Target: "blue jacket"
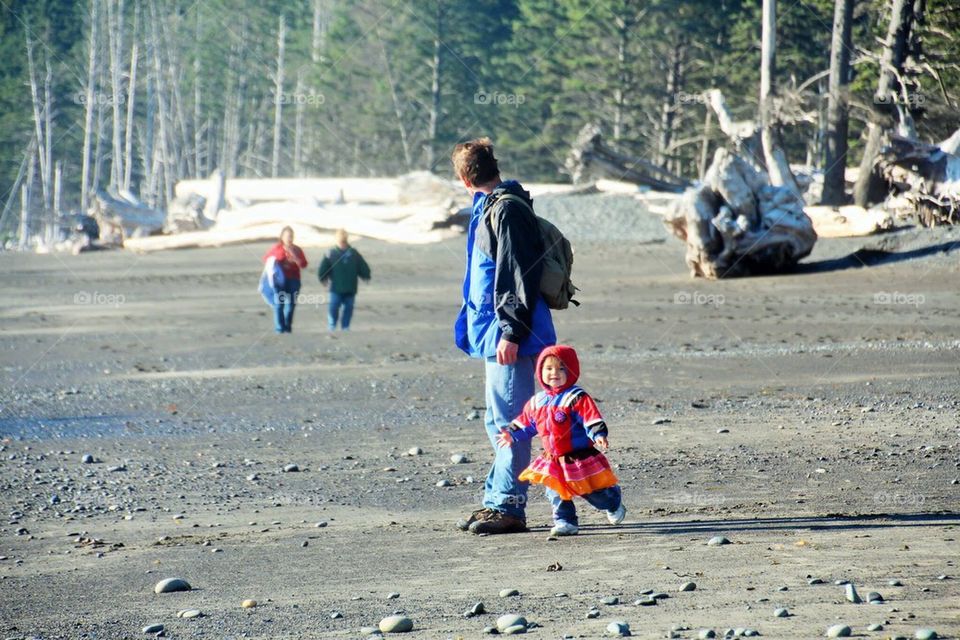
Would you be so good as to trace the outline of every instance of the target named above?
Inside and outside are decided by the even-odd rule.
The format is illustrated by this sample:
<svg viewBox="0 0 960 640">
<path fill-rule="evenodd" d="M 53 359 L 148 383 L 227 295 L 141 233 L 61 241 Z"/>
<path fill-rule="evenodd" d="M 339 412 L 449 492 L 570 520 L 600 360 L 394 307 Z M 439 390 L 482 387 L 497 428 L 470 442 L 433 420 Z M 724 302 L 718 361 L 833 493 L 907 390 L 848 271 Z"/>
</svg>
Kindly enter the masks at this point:
<svg viewBox="0 0 960 640">
<path fill-rule="evenodd" d="M 502 182 L 491 194 L 476 193 L 474 197 L 473 209 L 467 236 L 466 267 L 462 291 L 463 304 L 455 324 L 455 341 L 457 346 L 471 357 L 494 358 L 500 337 L 519 345 L 518 356 L 537 356 L 543 348 L 556 343 L 556 335 L 549 308 L 541 298 L 539 288 L 542 271 L 543 242 L 535 216 L 520 204 L 508 201 L 498 203 L 498 197 L 508 192 L 522 197 L 532 205 L 530 195 L 514 180 Z"/>
</svg>

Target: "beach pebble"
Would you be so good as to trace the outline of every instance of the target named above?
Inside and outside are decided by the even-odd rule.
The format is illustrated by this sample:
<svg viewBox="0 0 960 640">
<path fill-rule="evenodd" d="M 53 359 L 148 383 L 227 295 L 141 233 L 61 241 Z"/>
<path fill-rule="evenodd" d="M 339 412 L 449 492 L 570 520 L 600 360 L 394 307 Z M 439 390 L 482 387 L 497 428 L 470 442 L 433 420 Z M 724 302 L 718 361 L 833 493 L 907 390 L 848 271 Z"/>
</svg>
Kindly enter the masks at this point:
<svg viewBox="0 0 960 640">
<path fill-rule="evenodd" d="M 729 433 L 729 429 L 725 428 L 720 428 L 715 431 L 719 434 L 724 434 Z"/>
<path fill-rule="evenodd" d="M 716 632 L 712 629 L 701 629 L 698 633 L 698 640 L 708 640 L 716 637 Z"/>
<path fill-rule="evenodd" d="M 751 628 L 747 628 L 742 631 L 741 636 L 744 637 L 756 637 L 761 635 L 758 631 Z"/>
<path fill-rule="evenodd" d="M 496 627 L 498 631 L 503 632 L 507 629 L 516 626 L 522 626 L 526 629 L 527 622 L 524 617 L 516 614 L 506 614 L 499 616 L 496 622 Z"/>
<path fill-rule="evenodd" d="M 333 619 L 341 619 L 343 618 L 343 614 L 339 611 L 335 611 L 331 613 L 330 618 Z"/>
<path fill-rule="evenodd" d="M 299 472 L 300 470 L 299 466 L 296 464 L 288 464 L 283 467 L 283 472 L 287 473 L 294 472 Z"/>
<path fill-rule="evenodd" d="M 468 462 L 468 459 L 466 455 L 458 453 L 450 455 L 450 459 L 451 463 L 456 464 L 463 464 Z"/>
<path fill-rule="evenodd" d="M 696 590 L 697 586 L 695 582 L 686 582 L 680 586 L 679 591 L 682 592 L 688 592 Z"/>
<path fill-rule="evenodd" d="M 784 608 L 779 608 L 774 610 L 774 616 L 780 618 L 789 617 L 789 613 L 788 609 Z"/>
<path fill-rule="evenodd" d="M 377 636 L 381 636 L 381 633 L 379 629 L 375 627 L 371 627 L 365 626 L 366 627 L 361 627 L 360 631 L 361 635 L 368 636 L 374 635 Z"/>
<path fill-rule="evenodd" d="M 854 585 L 847 583 L 845 589 L 845 596 L 848 601 L 857 604 L 863 602 L 856 590 Z"/>
<path fill-rule="evenodd" d="M 650 596 L 644 596 L 634 601 L 634 605 L 639 606 L 653 606 L 657 605 L 657 599 Z"/>
<path fill-rule="evenodd" d="M 883 625 L 878 623 L 875 623 L 868 626 L 867 630 L 872 632 L 879 631 L 883 630 Z"/>
<path fill-rule="evenodd" d="M 808 584 L 811 585 L 817 585 L 824 584 L 823 580 L 819 578 L 812 578 L 808 579 Z"/>
<path fill-rule="evenodd" d="M 257 601 L 252 599 L 246 599 L 241 602 L 241 607 L 244 608 L 253 608 L 257 606 Z"/>
<path fill-rule="evenodd" d="M 494 626 L 486 626 L 488 627 L 484 627 L 483 632 L 485 634 L 498 634 L 499 630 Z"/>
<path fill-rule="evenodd" d="M 903 584 L 900 580 L 896 579 L 892 579 L 888 581 L 888 585 L 890 586 L 897 587 L 903 586 Z"/>
<path fill-rule="evenodd" d="M 436 482 L 436 486 L 441 488 L 453 486 L 449 479 L 443 479 Z"/>
<path fill-rule="evenodd" d="M 499 593 L 499 597 L 503 598 L 519 596 L 520 592 L 515 589 L 502 589 Z"/>
<path fill-rule="evenodd" d="M 90 454 L 84 454 L 81 458 L 81 462 L 84 464 L 93 464 L 94 462 L 94 457 Z"/>
<path fill-rule="evenodd" d="M 258 474 L 254 473 L 247 475 L 246 478 L 247 480 L 252 482 L 257 481 L 260 479 Z"/>
<path fill-rule="evenodd" d="M 917 640 L 933 640 L 939 638 L 938 634 L 935 630 L 927 628 L 916 629 L 914 636 Z"/>
<path fill-rule="evenodd" d="M 313 525 L 317 528 L 323 528 L 329 525 L 326 521 L 320 521 Z"/>
<path fill-rule="evenodd" d="M 608 596 L 601 599 L 600 603 L 609 606 L 616 605 L 620 603 L 619 597 L 615 596 Z"/>
<path fill-rule="evenodd" d="M 424 452 L 423 451 L 420 447 L 417 446 L 413 446 L 415 447 L 410 448 L 407 453 L 411 456 L 416 456 L 420 455 Z"/>
<path fill-rule="evenodd" d="M 155 623 L 146 626 L 142 628 L 142 633 L 147 634 L 155 634 L 164 631 L 164 625 L 159 623 Z"/>
<path fill-rule="evenodd" d="M 382 619 L 378 626 L 380 631 L 384 633 L 402 633 L 411 631 L 413 628 L 413 623 L 411 619 L 401 615 L 393 615 Z"/>
<path fill-rule="evenodd" d="M 826 633 L 826 637 L 834 638 L 841 637 L 850 637 L 852 632 L 850 627 L 846 625 L 841 624 L 837 624 L 832 626 L 827 629 Z"/>
<path fill-rule="evenodd" d="M 168 593 L 191 590 L 191 586 L 186 580 L 179 578 L 169 578 L 160 581 L 156 584 L 154 590 L 156 594 Z"/>
<path fill-rule="evenodd" d="M 713 536 L 707 543 L 708 546 L 715 546 L 726 545 L 731 544 L 730 540 L 723 536 Z"/>
<path fill-rule="evenodd" d="M 868 603 L 873 604 L 883 604 L 884 600 L 883 596 L 877 592 L 869 592 L 867 598 Z"/>
<path fill-rule="evenodd" d="M 485 604 L 481 601 L 474 604 L 467 612 L 471 616 L 481 615 L 486 613 Z"/>
<path fill-rule="evenodd" d="M 199 617 L 203 615 L 199 609 L 186 609 L 178 612 L 176 617 L 188 619 Z"/>
<path fill-rule="evenodd" d="M 481 416 L 480 415 L 479 411 L 475 410 L 471 410 L 473 411 L 468 412 L 465 417 L 467 421 L 472 421 L 479 420 Z"/>
<path fill-rule="evenodd" d="M 594 619 L 599 617 L 601 613 L 599 610 L 595 609 L 591 609 L 591 610 L 587 612 L 586 617 L 588 619 Z"/>
<path fill-rule="evenodd" d="M 392 592 L 387 594 L 387 599 L 397 599 L 400 597 L 400 593 L 396 592 Z"/>
<path fill-rule="evenodd" d="M 501 632 L 505 635 L 525 634 L 527 630 L 527 627 L 523 625 L 513 625 L 506 628 Z"/>
<path fill-rule="evenodd" d="M 629 626 L 625 621 L 612 621 L 607 625 L 606 630 L 608 635 L 617 636 L 630 636 L 631 634 Z"/>
</svg>

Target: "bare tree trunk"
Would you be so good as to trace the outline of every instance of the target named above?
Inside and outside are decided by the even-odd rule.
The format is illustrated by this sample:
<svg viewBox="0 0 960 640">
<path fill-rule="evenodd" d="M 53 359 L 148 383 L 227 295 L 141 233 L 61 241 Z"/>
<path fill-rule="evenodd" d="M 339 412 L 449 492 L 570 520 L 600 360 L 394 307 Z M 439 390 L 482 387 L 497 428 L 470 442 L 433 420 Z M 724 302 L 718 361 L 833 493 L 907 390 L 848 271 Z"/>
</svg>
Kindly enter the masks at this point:
<svg viewBox="0 0 960 640">
<path fill-rule="evenodd" d="M 854 0 L 836 0 L 832 36 L 828 103 L 826 121 L 827 130 L 824 181 L 821 204 L 828 205 L 839 205 L 845 203 L 844 182 L 848 144 L 848 115 L 847 111 L 850 56 L 852 45 L 851 34 L 852 16 Z"/>
<path fill-rule="evenodd" d="M 58 223 L 62 215 L 62 197 L 63 169 L 62 162 L 57 160 L 54 175 L 54 193 L 53 208 L 54 218 Z"/>
<path fill-rule="evenodd" d="M 37 156 L 39 160 L 40 167 L 41 185 L 43 197 L 44 210 L 49 211 L 51 202 L 50 183 L 50 176 L 48 169 L 49 156 L 47 153 L 46 144 L 50 136 L 44 136 L 44 126 L 43 111 L 49 108 L 49 104 L 41 107 L 33 54 L 33 43 L 29 34 L 29 26 L 25 27 L 26 35 L 26 46 L 28 62 L 28 70 L 35 129 L 35 135 L 38 146 Z"/>
<path fill-rule="evenodd" d="M 877 90 L 874 97 L 874 107 L 868 127 L 867 141 L 859 169 L 859 174 L 854 189 L 854 204 L 865 207 L 882 197 L 881 180 L 874 170 L 875 159 L 883 145 L 883 139 L 892 127 L 892 115 L 895 111 L 894 106 L 898 96 L 899 81 L 896 76 L 901 73 L 906 56 L 913 15 L 913 0 L 892 0 L 892 11 L 880 63 L 880 70 Z"/>
<path fill-rule="evenodd" d="M 276 70 L 274 78 L 275 83 L 274 102 L 274 108 L 273 145 L 271 165 L 271 176 L 275 178 L 279 175 L 280 154 L 282 129 L 282 105 L 285 97 L 283 93 L 284 75 L 284 61 L 286 32 L 285 17 L 281 14 L 278 23 L 277 48 Z"/>
<path fill-rule="evenodd" d="M 675 117 L 677 109 L 677 96 L 683 85 L 684 61 L 686 48 L 682 41 L 678 39 L 677 43 L 673 46 L 668 57 L 667 83 L 665 89 L 665 93 L 661 108 L 660 133 L 658 143 L 658 156 L 657 163 L 666 169 L 668 160 L 667 152 L 672 142 Z"/>
<path fill-rule="evenodd" d="M 83 144 L 81 178 L 81 210 L 85 211 L 89 205 L 89 193 L 90 155 L 93 133 L 93 120 L 95 96 L 95 84 L 97 75 L 99 38 L 98 30 L 100 21 L 99 12 L 99 0 L 90 0 L 90 32 L 88 48 L 88 66 L 87 83 L 85 95 L 84 136 Z"/>
<path fill-rule="evenodd" d="M 435 19 L 435 35 L 433 45 L 432 76 L 431 89 L 431 105 L 429 114 L 428 137 L 426 150 L 427 154 L 426 161 L 428 170 L 433 170 L 435 161 L 441 103 L 441 68 L 443 61 L 443 46 L 442 37 L 444 26 L 445 8 L 442 2 L 438 2 Z"/>
<path fill-rule="evenodd" d="M 38 147 L 34 146 L 31 150 L 30 158 L 27 167 L 26 181 L 21 185 L 21 208 L 19 242 L 20 246 L 23 250 L 29 246 L 31 229 L 32 189 L 35 177 L 35 167 L 37 160 L 37 155 Z"/>
<path fill-rule="evenodd" d="M 392 100 L 397 121 L 398 131 L 400 136 L 406 170 L 408 171 L 412 170 L 412 156 L 409 143 L 409 137 L 406 125 L 404 119 L 404 111 L 397 92 L 397 87 L 394 76 L 392 71 L 390 58 L 383 40 L 378 31 L 377 35 L 380 43 L 384 58 L 386 77 L 390 88 Z"/>
<path fill-rule="evenodd" d="M 123 190 L 130 190 L 133 161 L 132 143 L 133 139 L 133 125 L 135 110 L 136 85 L 139 49 L 138 34 L 138 28 L 140 9 L 139 2 L 135 6 L 132 34 L 131 54 L 129 70 L 129 84 L 127 92 L 127 105 L 125 136 Z"/>
<path fill-rule="evenodd" d="M 104 105 L 102 100 L 97 100 L 97 106 L 96 117 L 97 127 L 93 158 L 93 176 L 91 185 L 94 195 L 100 186 L 102 177 L 102 165 L 104 157 L 103 148 L 103 143 L 105 136 L 105 128 Z"/>
<path fill-rule="evenodd" d="M 193 69 L 194 73 L 194 109 L 193 118 L 194 140 L 194 164 L 197 178 L 208 174 L 207 168 L 203 166 L 203 156 L 202 152 L 203 142 L 203 131 L 201 126 L 202 118 L 202 105 L 200 79 L 202 72 L 199 51 L 202 31 L 201 26 L 200 11 L 197 10 L 195 28 L 195 48 Z"/>
<path fill-rule="evenodd" d="M 122 103 L 121 98 L 121 81 L 120 61 L 123 43 L 124 0 L 107 0 L 108 47 L 111 84 L 112 132 L 111 184 L 117 188 L 121 186 L 125 170 L 123 166 L 124 162 L 121 118 Z M 118 4 L 114 11 L 114 2 Z"/>
<path fill-rule="evenodd" d="M 701 150 L 698 168 L 698 176 L 703 177 L 706 173 L 709 151 L 709 142 L 712 119 L 712 109 L 707 105 L 704 112 L 706 112 L 701 146 Z"/>
<path fill-rule="evenodd" d="M 628 41 L 628 25 L 626 17 L 620 16 L 615 19 L 618 35 L 617 50 L 618 72 L 618 83 L 614 91 L 614 108 L 612 134 L 613 142 L 617 143 L 622 139 L 623 133 L 625 104 L 626 64 L 626 56 Z"/>
<path fill-rule="evenodd" d="M 158 24 L 159 20 L 155 0 L 151 0 L 150 4 L 152 33 L 151 35 L 154 66 L 154 78 L 156 90 L 160 145 L 155 146 L 161 155 L 159 165 L 163 175 L 163 190 L 162 195 L 157 205 L 164 209 L 172 197 L 174 176 L 172 157 L 169 147 L 170 141 L 167 128 L 170 121 L 168 114 L 168 97 L 164 89 L 164 69 L 161 58 L 160 51 L 162 44 Z"/>
<path fill-rule="evenodd" d="M 295 91 L 296 97 L 295 120 L 294 145 L 293 156 L 293 171 L 295 176 L 301 177 L 301 161 L 303 130 L 303 120 L 305 101 L 303 93 L 304 91 L 304 84 L 303 79 L 304 71 L 302 68 L 298 71 Z"/>
<path fill-rule="evenodd" d="M 313 18 L 311 48 L 311 58 L 314 63 L 320 62 L 320 53 L 325 43 L 329 21 L 329 10 L 327 7 L 327 0 L 313 0 Z"/>
<path fill-rule="evenodd" d="M 799 190 L 786 157 L 779 144 L 777 133 L 777 123 L 774 111 L 774 91 L 776 36 L 776 0 L 763 0 L 763 8 L 761 50 L 761 78 L 760 95 L 761 141 L 768 173 L 772 186 L 786 186 L 799 195 Z"/>
</svg>

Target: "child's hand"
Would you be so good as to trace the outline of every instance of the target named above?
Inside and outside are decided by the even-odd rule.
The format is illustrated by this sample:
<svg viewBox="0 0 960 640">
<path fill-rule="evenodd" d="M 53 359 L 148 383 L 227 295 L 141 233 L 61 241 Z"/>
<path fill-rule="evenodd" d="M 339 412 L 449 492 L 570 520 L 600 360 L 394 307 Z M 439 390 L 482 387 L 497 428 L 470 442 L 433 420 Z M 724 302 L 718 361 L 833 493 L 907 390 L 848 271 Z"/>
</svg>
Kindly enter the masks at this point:
<svg viewBox="0 0 960 640">
<path fill-rule="evenodd" d="M 500 448 L 509 447 L 513 442 L 513 438 L 508 429 L 505 428 L 500 430 L 497 441 Z"/>
<path fill-rule="evenodd" d="M 608 440 L 606 436 L 599 436 L 595 439 L 595 443 L 600 450 L 606 452 L 609 448 L 609 444 Z"/>
</svg>

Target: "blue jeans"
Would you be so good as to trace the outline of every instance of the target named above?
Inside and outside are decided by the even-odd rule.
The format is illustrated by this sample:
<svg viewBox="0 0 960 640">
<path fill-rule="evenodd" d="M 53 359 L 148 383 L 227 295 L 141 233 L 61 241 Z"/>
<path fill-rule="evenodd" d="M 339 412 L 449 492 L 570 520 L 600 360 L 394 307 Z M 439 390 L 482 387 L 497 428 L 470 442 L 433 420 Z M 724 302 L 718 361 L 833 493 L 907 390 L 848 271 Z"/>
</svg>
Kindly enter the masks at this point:
<svg viewBox="0 0 960 640">
<path fill-rule="evenodd" d="M 618 484 L 614 486 L 581 496 L 591 505 L 598 510 L 607 511 L 614 511 L 621 506 L 621 490 Z M 578 520 L 575 506 L 573 500 L 562 500 L 559 495 L 551 489 L 547 488 L 546 495 L 553 508 L 553 516 L 555 523 L 565 522 L 577 526 Z"/>
<path fill-rule="evenodd" d="M 296 280 L 288 279 L 280 290 L 276 294 L 273 306 L 274 310 L 274 328 L 277 333 L 288 333 L 292 332 L 292 323 L 297 295 L 300 289 L 300 281 Z"/>
<path fill-rule="evenodd" d="M 354 302 L 356 294 L 340 294 L 330 291 L 329 294 L 330 297 L 328 307 L 328 326 L 331 331 L 336 329 L 337 324 L 339 319 L 342 330 L 348 330 L 350 324 L 353 312 Z"/>
<path fill-rule="evenodd" d="M 483 503 L 484 507 L 498 510 L 512 516 L 524 518 L 529 483 L 519 481 L 518 476 L 529 465 L 531 456 L 531 441 L 517 442 L 509 447 L 497 447 L 497 437 L 501 429 L 505 428 L 522 413 L 524 405 L 535 393 L 534 371 L 535 357 L 519 357 L 514 365 L 498 365 L 495 358 L 485 361 L 486 380 L 485 384 L 486 404 L 485 425 L 495 456 L 493 463 L 486 479 Z"/>
</svg>

